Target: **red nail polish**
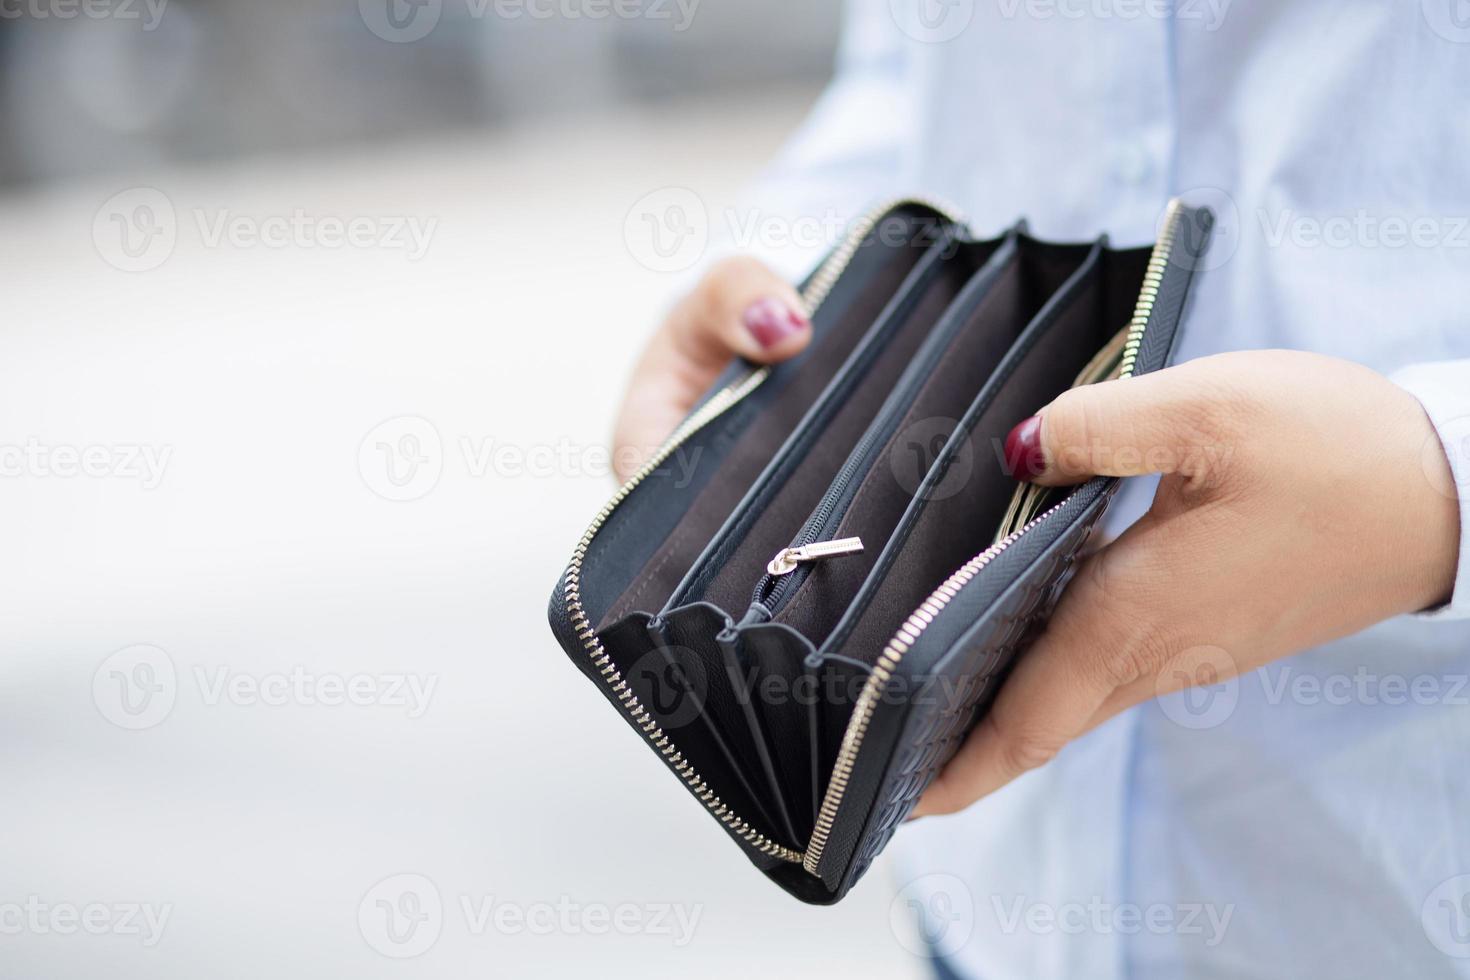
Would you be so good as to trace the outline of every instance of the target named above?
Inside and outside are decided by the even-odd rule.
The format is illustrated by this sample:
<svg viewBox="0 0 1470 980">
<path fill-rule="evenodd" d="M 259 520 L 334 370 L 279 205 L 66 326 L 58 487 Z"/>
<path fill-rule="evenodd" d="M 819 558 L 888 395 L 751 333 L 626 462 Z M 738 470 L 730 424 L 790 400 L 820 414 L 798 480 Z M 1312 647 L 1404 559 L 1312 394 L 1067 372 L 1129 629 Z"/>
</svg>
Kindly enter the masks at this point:
<svg viewBox="0 0 1470 980">
<path fill-rule="evenodd" d="M 1033 415 L 1016 425 L 1007 436 L 1004 448 L 1004 462 L 1010 475 L 1028 481 L 1040 476 L 1047 467 L 1041 445 L 1041 432 L 1042 420 L 1039 415 Z"/>
<path fill-rule="evenodd" d="M 743 323 L 764 350 L 773 348 L 788 338 L 809 327 L 809 319 L 780 300 L 773 297 L 767 297 L 752 303 L 743 314 Z"/>
</svg>

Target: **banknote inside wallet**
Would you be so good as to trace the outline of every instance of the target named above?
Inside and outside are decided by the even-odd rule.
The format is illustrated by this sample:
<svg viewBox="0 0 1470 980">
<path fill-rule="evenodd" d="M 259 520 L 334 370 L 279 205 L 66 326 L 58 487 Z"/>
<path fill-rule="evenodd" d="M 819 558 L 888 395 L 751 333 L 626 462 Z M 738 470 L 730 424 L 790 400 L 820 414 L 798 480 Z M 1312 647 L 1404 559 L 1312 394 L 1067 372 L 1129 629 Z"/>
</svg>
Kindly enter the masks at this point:
<svg viewBox="0 0 1470 980">
<path fill-rule="evenodd" d="M 1057 489 L 1024 482 L 1018 485 L 1013 493 L 1009 507 L 997 530 L 994 540 L 1000 542 L 1022 529 L 1044 509 L 1048 502 L 1057 497 Z M 1093 358 L 1078 375 L 1071 387 L 1078 387 L 1118 379 L 1122 367 L 1124 350 L 1128 337 L 1128 328 L 1124 325 L 1114 336 Z"/>
</svg>

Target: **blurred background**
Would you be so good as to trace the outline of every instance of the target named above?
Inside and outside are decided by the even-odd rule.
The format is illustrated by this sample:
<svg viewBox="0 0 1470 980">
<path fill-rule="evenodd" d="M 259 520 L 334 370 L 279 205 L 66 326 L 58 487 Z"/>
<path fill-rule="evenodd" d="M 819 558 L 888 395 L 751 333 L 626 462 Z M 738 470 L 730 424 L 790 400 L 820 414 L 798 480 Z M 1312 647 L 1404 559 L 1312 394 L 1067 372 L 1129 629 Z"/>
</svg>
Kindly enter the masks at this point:
<svg viewBox="0 0 1470 980">
<path fill-rule="evenodd" d="M 0 0 L 0 263 L 5 283 L 0 388 L 0 976 L 70 978 L 573 976 L 917 975 L 924 969 L 894 882 L 881 867 L 836 909 L 803 908 L 766 882 L 567 662 L 544 624 L 547 596 L 584 526 L 611 491 L 605 440 L 625 370 L 688 269 L 629 237 L 638 204 L 676 188 L 712 211 L 729 203 L 808 110 L 832 68 L 837 2 L 598 0 Z"/>
<path fill-rule="evenodd" d="M 447 134 L 479 134 L 552 119 L 567 123 L 631 108 L 670 109 L 672 103 L 729 95 L 748 100 L 783 88 L 810 91 L 829 75 L 839 15 L 839 0 L 786 4 L 765 0 L 738 3 L 692 0 L 351 0 L 3 0 L 0 4 L 0 69 L 3 73 L 3 146 L 0 150 L 0 181 L 11 186 L 181 162 L 194 163 L 255 157 L 264 153 L 355 146 L 365 152 L 386 142 L 415 141 Z"/>
</svg>

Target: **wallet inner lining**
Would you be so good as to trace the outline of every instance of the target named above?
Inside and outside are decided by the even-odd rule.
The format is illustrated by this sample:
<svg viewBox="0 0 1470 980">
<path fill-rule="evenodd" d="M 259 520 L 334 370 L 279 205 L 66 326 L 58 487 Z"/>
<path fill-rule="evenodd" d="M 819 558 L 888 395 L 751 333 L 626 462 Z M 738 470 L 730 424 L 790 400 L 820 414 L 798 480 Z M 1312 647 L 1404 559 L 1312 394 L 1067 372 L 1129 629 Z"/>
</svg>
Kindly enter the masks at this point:
<svg viewBox="0 0 1470 980">
<path fill-rule="evenodd" d="M 1010 427 L 1068 389 L 1079 371 L 1128 319 L 1124 314 L 1120 320 L 1105 309 L 1102 278 L 1094 273 L 1035 342 L 988 404 L 980 408 L 969 434 L 968 445 L 975 465 L 972 474 L 956 494 L 914 501 L 905 517 L 906 531 L 893 549 L 890 566 L 869 577 L 846 618 L 853 624 L 840 626 L 828 642 L 871 663 L 921 602 L 956 569 L 989 546 L 1016 484 L 1003 470 L 997 451 Z"/>
<path fill-rule="evenodd" d="M 930 373 L 908 380 L 916 389 L 910 396 L 898 395 L 886 410 L 902 419 L 879 419 L 873 427 L 887 426 L 891 433 L 865 464 L 866 472 L 839 525 L 823 530 L 821 540 L 860 536 L 867 546 L 862 553 L 811 565 L 806 579 L 776 612 L 774 620 L 793 627 L 819 646 L 856 595 L 906 511 L 925 472 L 914 472 L 916 458 L 931 467 L 941 462 L 933 446 L 942 446 L 1033 318 L 1085 266 L 1085 275 L 1096 278 L 1095 250 L 1085 247 L 1057 248 L 1022 239 L 1021 259 L 1010 273 L 997 280 L 982 304 L 972 312 Z M 995 522 L 985 513 L 961 515 L 966 524 L 981 522 L 993 531 Z M 992 465 L 990 456 L 972 456 L 976 471 Z M 1076 289 L 1065 300 L 1076 305 Z"/>
<path fill-rule="evenodd" d="M 683 598 L 705 600 L 738 617 L 748 606 L 754 588 L 771 556 L 789 543 L 833 481 L 923 343 L 977 272 L 979 253 L 969 248 L 946 261 L 939 279 L 896 332 L 863 382 L 852 393 L 830 425 L 819 434 L 806 456 L 796 462 L 795 470 L 768 498 L 753 502 L 751 517 L 719 561 L 703 591 Z"/>
<path fill-rule="evenodd" d="M 597 630 L 604 629 L 634 611 L 656 611 L 679 584 L 705 545 L 740 501 L 763 468 L 823 390 L 925 252 L 917 241 L 899 249 L 870 278 L 863 290 L 849 303 L 835 322 L 815 339 L 812 349 L 791 365 L 790 381 L 735 442 L 713 476 L 666 539 L 598 621 Z"/>
</svg>

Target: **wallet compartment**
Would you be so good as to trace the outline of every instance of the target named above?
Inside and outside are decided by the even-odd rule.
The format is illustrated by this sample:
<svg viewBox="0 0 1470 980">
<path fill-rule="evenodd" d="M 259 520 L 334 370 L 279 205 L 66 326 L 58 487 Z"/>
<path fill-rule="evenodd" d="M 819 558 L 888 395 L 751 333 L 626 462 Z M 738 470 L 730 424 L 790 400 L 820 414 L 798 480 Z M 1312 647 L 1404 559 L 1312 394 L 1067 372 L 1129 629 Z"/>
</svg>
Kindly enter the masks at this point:
<svg viewBox="0 0 1470 980">
<path fill-rule="evenodd" d="M 842 368 L 879 313 L 933 247 L 950 236 L 951 221 L 928 206 L 910 203 L 889 211 L 835 253 L 804 288 L 804 295 L 827 290 L 813 311 L 813 340 L 807 350 L 789 361 L 761 370 L 743 362 L 731 366 L 705 401 L 720 397 L 720 392 L 738 392 L 731 406 L 678 443 L 671 455 L 637 481 L 638 490 L 619 505 L 616 514 L 589 542 L 584 562 L 596 571 L 581 580 L 581 606 L 598 629 L 606 628 L 632 612 L 658 610 L 791 432 Z M 830 285 L 819 281 L 833 262 L 840 273 Z"/>
<path fill-rule="evenodd" d="M 863 224 L 805 287 L 819 299 L 813 347 L 798 360 L 766 369 L 734 367 L 663 454 L 693 455 L 682 479 L 650 466 L 619 491 L 583 537 L 551 600 L 551 625 L 570 656 L 762 871 L 803 902 L 826 904 L 839 900 L 860 877 L 986 707 L 1029 636 L 1048 616 L 1086 539 L 1120 481 L 1100 477 L 1058 493 L 1058 502 L 1006 540 L 990 545 L 1014 487 L 998 451 L 1008 427 L 1057 396 L 1120 327 L 1128 326 L 1119 368 L 1124 376 L 1162 368 L 1176 338 L 1195 265 L 1209 239 L 1211 215 L 1174 203 L 1154 250 L 1045 245 L 1074 251 L 1072 270 L 1010 312 L 1022 325 L 987 341 L 925 325 L 922 342 L 950 354 L 922 367 L 918 352 L 858 434 L 842 434 L 839 471 L 856 459 L 857 479 L 833 496 L 843 515 L 821 529 L 862 535 L 868 550 L 840 582 L 818 563 L 771 610 L 753 603 L 739 624 L 725 611 L 741 602 L 709 603 L 707 586 L 729 570 L 728 554 L 697 547 L 748 520 L 766 533 L 761 482 L 822 438 L 845 406 L 841 396 L 871 398 L 855 381 L 883 359 L 858 367 L 864 345 L 920 306 L 902 307 L 925 262 L 943 263 L 920 229 L 956 232 L 939 211 L 911 202 Z M 797 495 L 827 496 L 839 479 L 795 468 Z M 945 418 L 960 415 L 922 441 L 900 438 L 920 416 Z M 914 475 L 899 480 L 894 460 L 913 452 Z M 884 329 L 871 321 L 880 309 L 897 318 Z M 956 255 L 983 243 L 961 240 Z M 972 471 L 951 483 L 967 459 Z"/>
<path fill-rule="evenodd" d="M 982 303 L 957 322 L 953 336 L 932 338 L 937 341 L 917 358 L 871 428 L 872 446 L 866 459 L 855 461 L 860 480 L 840 495 L 832 509 L 814 516 L 797 541 L 859 538 L 866 543 L 862 553 L 802 566 L 785 578 L 786 593 L 779 601 L 764 604 L 774 621 L 791 626 L 820 646 L 856 597 L 932 470 L 949 467 L 951 460 L 942 454 L 960 420 L 978 396 L 1024 354 L 1022 339 L 1043 311 L 1071 303 L 1079 291 L 1096 277 L 1100 246 L 1057 246 L 1021 239 L 1016 262 L 997 279 Z M 996 526 L 985 494 L 974 494 L 955 513 L 950 539 L 964 539 L 971 528 Z M 968 478 L 978 483 L 990 474 L 983 459 Z"/>
</svg>

